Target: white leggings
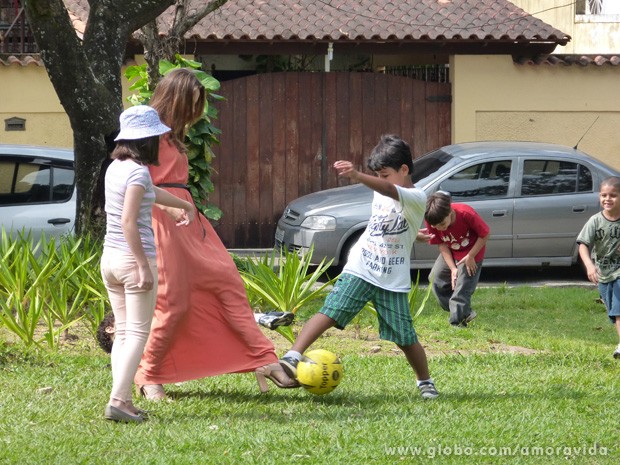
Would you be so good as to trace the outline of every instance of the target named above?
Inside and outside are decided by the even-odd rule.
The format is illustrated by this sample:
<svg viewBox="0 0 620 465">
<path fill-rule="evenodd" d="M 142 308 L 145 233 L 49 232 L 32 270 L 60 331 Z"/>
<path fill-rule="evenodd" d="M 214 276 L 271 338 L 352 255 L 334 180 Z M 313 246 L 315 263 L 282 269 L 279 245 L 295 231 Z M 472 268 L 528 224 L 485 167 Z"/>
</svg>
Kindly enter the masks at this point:
<svg viewBox="0 0 620 465">
<path fill-rule="evenodd" d="M 137 264 L 133 254 L 110 248 L 104 248 L 101 263 L 101 274 L 108 293 L 110 302 L 115 318 L 115 337 L 111 355 L 111 360 L 113 383 L 110 399 L 124 402 L 132 399 L 131 388 L 149 334 L 155 306 L 157 293 L 157 267 L 155 258 L 149 258 L 149 264 L 155 279 L 153 290 L 144 290 L 137 287 L 139 277 Z"/>
</svg>

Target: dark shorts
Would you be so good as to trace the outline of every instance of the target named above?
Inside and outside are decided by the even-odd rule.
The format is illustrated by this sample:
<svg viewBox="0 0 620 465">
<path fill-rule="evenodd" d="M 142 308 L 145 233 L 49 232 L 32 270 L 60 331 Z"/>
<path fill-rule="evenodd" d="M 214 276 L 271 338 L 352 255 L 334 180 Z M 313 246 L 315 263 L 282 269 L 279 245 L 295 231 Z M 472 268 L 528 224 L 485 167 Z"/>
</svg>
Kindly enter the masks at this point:
<svg viewBox="0 0 620 465">
<path fill-rule="evenodd" d="M 418 342 L 411 315 L 407 293 L 394 292 L 383 289 L 369 283 L 351 274 L 344 273 L 339 278 L 325 301 L 324 305 L 320 312 L 336 321 L 336 328 L 343 329 L 360 312 L 369 301 L 375 305 L 379 322 L 379 334 L 382 339 L 390 341 L 402 346 L 408 346 Z"/>
<path fill-rule="evenodd" d="M 620 279 L 607 283 L 599 283 L 598 286 L 599 292 L 605 304 L 609 318 L 612 323 L 615 323 L 616 317 L 620 317 Z"/>
</svg>

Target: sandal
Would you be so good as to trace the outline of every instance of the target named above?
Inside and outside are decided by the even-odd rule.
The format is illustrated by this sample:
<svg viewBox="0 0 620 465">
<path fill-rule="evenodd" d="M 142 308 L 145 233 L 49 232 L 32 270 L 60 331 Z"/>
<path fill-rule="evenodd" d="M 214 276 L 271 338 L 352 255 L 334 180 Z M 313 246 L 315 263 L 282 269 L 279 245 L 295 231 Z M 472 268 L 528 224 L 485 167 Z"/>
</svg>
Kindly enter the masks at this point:
<svg viewBox="0 0 620 465">
<path fill-rule="evenodd" d="M 269 389 L 266 379 L 270 379 L 277 387 L 285 389 L 296 388 L 300 387 L 300 384 L 294 379 L 289 377 L 277 362 L 257 368 L 255 371 L 255 375 L 261 392 L 267 392 Z"/>
<path fill-rule="evenodd" d="M 145 385 L 135 385 L 139 395 L 149 400 L 154 401 L 158 401 L 166 399 L 166 395 L 162 384 L 147 384 Z"/>
</svg>

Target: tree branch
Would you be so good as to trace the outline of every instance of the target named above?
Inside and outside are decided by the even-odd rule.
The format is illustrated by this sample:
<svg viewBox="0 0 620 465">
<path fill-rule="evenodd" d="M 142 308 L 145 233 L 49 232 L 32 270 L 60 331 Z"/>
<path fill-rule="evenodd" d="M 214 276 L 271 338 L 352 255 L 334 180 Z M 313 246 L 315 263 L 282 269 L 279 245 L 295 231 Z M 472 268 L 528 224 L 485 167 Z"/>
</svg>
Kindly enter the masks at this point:
<svg viewBox="0 0 620 465">
<path fill-rule="evenodd" d="M 218 9 L 228 2 L 228 0 L 212 0 L 201 8 L 197 9 L 195 14 L 179 18 L 175 18 L 175 20 L 169 34 L 181 38 L 199 22 L 209 14 Z M 183 3 L 184 3 L 184 0 L 178 0 Z"/>
</svg>

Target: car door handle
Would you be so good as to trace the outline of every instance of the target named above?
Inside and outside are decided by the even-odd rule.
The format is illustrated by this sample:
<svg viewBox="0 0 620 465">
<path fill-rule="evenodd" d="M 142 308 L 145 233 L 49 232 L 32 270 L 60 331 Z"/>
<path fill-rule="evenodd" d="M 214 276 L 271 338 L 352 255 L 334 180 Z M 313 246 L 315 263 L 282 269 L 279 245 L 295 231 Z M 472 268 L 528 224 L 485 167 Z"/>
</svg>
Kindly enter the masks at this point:
<svg viewBox="0 0 620 465">
<path fill-rule="evenodd" d="M 69 218 L 55 218 L 48 220 L 48 223 L 54 225 L 60 225 L 68 223 L 71 221 Z"/>
<path fill-rule="evenodd" d="M 579 206 L 574 206 L 572 207 L 572 211 L 576 213 L 583 213 L 586 209 L 587 208 L 583 205 Z"/>
<path fill-rule="evenodd" d="M 495 217 L 501 217 L 506 215 L 507 214 L 507 210 L 495 210 L 492 212 L 492 216 Z"/>
</svg>

